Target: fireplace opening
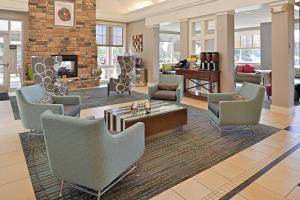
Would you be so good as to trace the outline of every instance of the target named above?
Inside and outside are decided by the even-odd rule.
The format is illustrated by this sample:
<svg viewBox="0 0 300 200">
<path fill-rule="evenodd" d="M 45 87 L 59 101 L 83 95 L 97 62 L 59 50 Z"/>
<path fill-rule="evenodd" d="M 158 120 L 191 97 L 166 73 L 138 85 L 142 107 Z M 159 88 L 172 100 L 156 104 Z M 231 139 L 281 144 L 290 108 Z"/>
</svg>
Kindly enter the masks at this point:
<svg viewBox="0 0 300 200">
<path fill-rule="evenodd" d="M 71 77 L 77 77 L 78 73 L 77 64 L 78 66 L 78 56 L 76 55 L 59 55 L 62 56 L 62 62 L 59 67 L 58 72 L 58 76 L 63 77 L 65 77 L 64 76 L 68 78 Z M 53 55 L 56 56 L 58 55 Z"/>
</svg>

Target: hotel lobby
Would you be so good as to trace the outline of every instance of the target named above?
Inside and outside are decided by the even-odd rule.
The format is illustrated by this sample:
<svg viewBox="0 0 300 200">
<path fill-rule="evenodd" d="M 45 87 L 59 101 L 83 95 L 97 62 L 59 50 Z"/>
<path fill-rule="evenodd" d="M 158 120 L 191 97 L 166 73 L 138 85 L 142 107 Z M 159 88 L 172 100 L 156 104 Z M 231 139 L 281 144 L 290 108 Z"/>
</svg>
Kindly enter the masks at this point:
<svg viewBox="0 0 300 200">
<path fill-rule="evenodd" d="M 185 0 L 0 0 L 0 200 L 40 200 L 65 199 L 92 200 L 131 199 L 172 200 L 228 199 L 239 200 L 300 200 L 300 20 L 300 0 Z"/>
</svg>

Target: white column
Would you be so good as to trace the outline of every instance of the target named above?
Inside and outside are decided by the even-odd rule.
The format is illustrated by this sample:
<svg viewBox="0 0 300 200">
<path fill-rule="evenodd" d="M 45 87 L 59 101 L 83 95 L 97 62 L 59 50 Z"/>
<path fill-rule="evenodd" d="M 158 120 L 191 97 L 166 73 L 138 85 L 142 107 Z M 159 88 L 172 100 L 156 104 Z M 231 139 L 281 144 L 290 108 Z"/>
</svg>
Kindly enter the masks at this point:
<svg viewBox="0 0 300 200">
<path fill-rule="evenodd" d="M 159 25 L 155 25 L 153 26 L 149 26 L 147 27 L 146 36 L 144 39 L 144 44 L 145 50 L 144 48 L 145 53 L 145 57 L 147 57 L 147 65 L 148 83 L 154 83 L 158 82 L 159 78 L 159 34 L 160 30 Z"/>
<path fill-rule="evenodd" d="M 229 12 L 225 12 L 217 14 L 216 28 L 217 40 L 217 50 L 220 54 L 220 62 L 221 80 L 220 82 L 221 92 L 232 92 L 234 89 L 234 11 L 227 11 Z"/>
<path fill-rule="evenodd" d="M 189 55 L 189 31 L 188 20 L 186 19 L 182 20 L 180 20 L 180 58 L 183 59 L 187 58 Z"/>
<path fill-rule="evenodd" d="M 272 100 L 271 111 L 284 114 L 292 114 L 294 111 L 294 11 L 293 2 L 289 1 L 282 1 L 271 4 L 272 16 Z"/>
</svg>

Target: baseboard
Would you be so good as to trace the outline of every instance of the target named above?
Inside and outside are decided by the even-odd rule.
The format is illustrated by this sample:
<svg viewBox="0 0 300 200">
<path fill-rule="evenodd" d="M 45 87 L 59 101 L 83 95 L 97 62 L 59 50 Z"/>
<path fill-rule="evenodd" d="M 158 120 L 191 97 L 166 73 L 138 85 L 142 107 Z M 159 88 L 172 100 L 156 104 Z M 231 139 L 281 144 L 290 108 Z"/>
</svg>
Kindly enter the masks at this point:
<svg viewBox="0 0 300 200">
<path fill-rule="evenodd" d="M 271 105 L 270 107 L 270 111 L 276 113 L 287 115 L 291 115 L 295 113 L 295 108 L 294 106 L 289 108 L 279 106 Z"/>
</svg>

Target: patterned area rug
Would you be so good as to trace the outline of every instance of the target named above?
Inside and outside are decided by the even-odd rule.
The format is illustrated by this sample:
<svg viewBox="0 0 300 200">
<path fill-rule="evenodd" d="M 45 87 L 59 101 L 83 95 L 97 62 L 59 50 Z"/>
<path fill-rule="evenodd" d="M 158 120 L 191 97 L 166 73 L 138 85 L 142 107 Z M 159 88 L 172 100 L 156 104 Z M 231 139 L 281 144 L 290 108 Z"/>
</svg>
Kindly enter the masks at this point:
<svg viewBox="0 0 300 200">
<path fill-rule="evenodd" d="M 214 128 L 209 125 L 207 110 L 197 109 L 193 107 L 188 107 L 188 125 L 184 126 L 183 131 L 172 133 L 155 138 L 146 140 L 146 147 L 144 155 L 138 163 L 138 169 L 139 175 L 134 171 L 117 184 L 100 198 L 105 200 L 118 199 L 127 200 L 140 199 L 148 199 L 205 170 L 233 155 L 266 138 L 280 130 L 264 125 L 259 125 L 255 127 L 256 136 L 249 131 L 244 130 L 230 129 L 229 132 L 219 132 Z M 59 193 L 59 181 L 50 174 L 48 163 L 46 150 L 43 137 L 38 136 L 31 139 L 31 146 L 33 150 L 28 150 L 27 133 L 21 133 L 20 137 L 34 190 L 38 200 L 55 199 Z M 70 188 L 65 188 L 63 199 L 78 199 L 82 200 L 95 199 L 93 196 Z"/>
<path fill-rule="evenodd" d="M 94 89 L 90 89 L 74 91 L 69 92 L 69 95 L 80 95 L 82 100 L 81 109 L 85 109 L 90 108 L 99 107 L 116 104 L 134 101 L 142 100 L 147 99 L 147 95 L 142 93 L 132 91 L 131 96 L 127 93 L 123 95 L 117 95 L 117 93 L 113 92 L 111 92 L 109 97 L 107 97 L 107 88 L 98 88 Z M 16 120 L 20 119 L 20 115 L 17 103 L 16 98 L 17 97 L 13 96 L 11 97 L 10 97 L 12 109 L 13 111 L 14 117 Z"/>
</svg>

